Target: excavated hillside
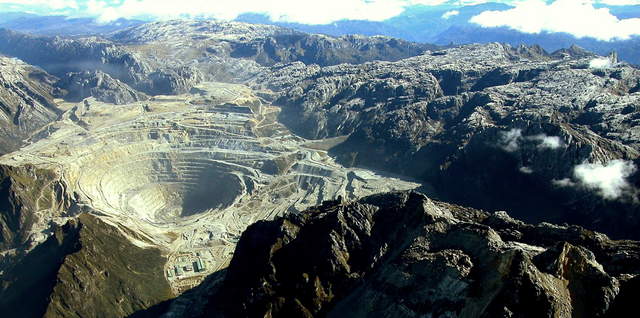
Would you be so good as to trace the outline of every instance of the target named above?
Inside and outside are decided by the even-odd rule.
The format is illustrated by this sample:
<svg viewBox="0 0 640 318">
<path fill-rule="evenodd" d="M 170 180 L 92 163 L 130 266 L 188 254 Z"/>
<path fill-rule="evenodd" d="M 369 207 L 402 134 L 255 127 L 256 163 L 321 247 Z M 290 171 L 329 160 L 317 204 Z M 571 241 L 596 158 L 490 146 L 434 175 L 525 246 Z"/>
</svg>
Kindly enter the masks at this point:
<svg viewBox="0 0 640 318">
<path fill-rule="evenodd" d="M 355 198 L 380 192 L 421 188 L 422 184 L 387 174 L 356 168 L 345 169 L 327 155 L 326 150 L 344 138 L 309 141 L 294 135 L 276 120 L 280 109 L 265 104 L 246 86 L 205 82 L 194 88 L 193 93 L 176 96 L 156 96 L 151 100 L 121 105 L 108 104 L 89 98 L 77 103 L 58 103 L 63 112 L 61 120 L 50 124 L 40 134 L 42 139 L 1 158 L 0 164 L 7 172 L 6 197 L 0 198 L 3 209 L 3 235 L 7 242 L 2 255 L 8 259 L 0 270 L 23 257 L 24 253 L 46 239 L 55 224 L 62 224 L 82 210 L 89 210 L 107 224 L 123 229 L 122 234 L 137 246 L 159 248 L 166 258 L 163 271 L 176 295 L 197 285 L 208 275 L 227 266 L 239 236 L 247 226 L 258 220 L 272 218 L 287 212 L 296 212 L 338 197 Z M 192 265 L 200 257 L 204 267 L 194 272 Z"/>
<path fill-rule="evenodd" d="M 634 308 L 634 296 L 640 292 L 638 281 L 640 270 L 640 243 L 636 241 L 613 241 L 602 234 L 574 226 L 560 226 L 544 223 L 534 226 L 513 219 L 504 212 L 489 213 L 431 200 L 413 191 L 370 196 L 355 202 L 330 202 L 296 215 L 291 215 L 271 221 L 262 221 L 250 226 L 241 238 L 234 257 L 221 284 L 209 298 L 202 316 L 212 317 L 443 317 L 616 317 Z"/>
</svg>

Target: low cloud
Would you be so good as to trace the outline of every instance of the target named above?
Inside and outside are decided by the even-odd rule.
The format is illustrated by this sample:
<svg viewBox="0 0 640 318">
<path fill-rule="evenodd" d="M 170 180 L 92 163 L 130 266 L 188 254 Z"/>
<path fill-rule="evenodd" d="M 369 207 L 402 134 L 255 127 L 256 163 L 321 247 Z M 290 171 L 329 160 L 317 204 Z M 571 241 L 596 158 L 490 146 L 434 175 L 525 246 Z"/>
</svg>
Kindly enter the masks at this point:
<svg viewBox="0 0 640 318">
<path fill-rule="evenodd" d="M 564 144 L 560 137 L 556 136 L 548 136 L 544 134 L 538 134 L 540 135 L 530 136 L 532 137 L 527 137 L 527 139 L 532 140 L 539 142 L 537 146 L 538 148 L 543 149 L 557 149 L 563 146 L 564 146 Z"/>
<path fill-rule="evenodd" d="M 45 7 L 56 10 L 65 9 L 79 9 L 78 1 L 73 0 L 0 0 L 0 5 L 5 4 L 10 4 L 22 6 Z"/>
<path fill-rule="evenodd" d="M 600 3 L 608 5 L 617 6 L 639 5 L 640 5 L 640 0 L 603 0 L 605 1 L 601 1 Z"/>
<path fill-rule="evenodd" d="M 87 7 L 87 14 L 100 17 L 96 21 L 103 22 L 110 22 L 119 18 L 134 18 L 147 17 L 155 19 L 198 18 L 211 18 L 225 20 L 232 20 L 244 13 L 266 14 L 273 22 L 295 22 L 309 24 L 327 24 L 344 19 L 380 21 L 396 16 L 403 12 L 409 2 L 398 0 L 341 0 L 307 1 L 275 0 L 268 1 L 254 0 L 165 0 L 160 4 L 154 0 L 126 0 L 114 6 L 98 0 L 89 0 Z"/>
<path fill-rule="evenodd" d="M 528 174 L 532 174 L 534 172 L 532 168 L 524 166 L 523 166 L 519 168 L 519 170 L 521 173 Z"/>
<path fill-rule="evenodd" d="M 524 140 L 529 141 L 536 141 L 538 149 L 557 149 L 565 145 L 563 141 L 557 136 L 549 136 L 545 134 L 540 134 L 532 136 L 522 136 L 522 129 L 514 128 L 508 131 L 504 131 L 500 132 L 499 137 L 499 146 L 506 151 L 511 152 L 517 151 L 520 146 L 520 142 Z"/>
<path fill-rule="evenodd" d="M 574 187 L 577 185 L 569 178 L 563 178 L 565 179 L 557 180 L 552 180 L 553 185 L 560 187 Z"/>
<path fill-rule="evenodd" d="M 522 139 L 522 130 L 520 129 L 514 128 L 508 131 L 501 131 L 500 134 L 499 144 L 502 149 L 509 152 L 513 152 L 518 150 L 519 146 L 518 142 Z"/>
<path fill-rule="evenodd" d="M 448 19 L 454 16 L 460 15 L 458 14 L 461 13 L 457 10 L 451 10 L 453 11 L 448 11 L 446 12 L 442 15 L 442 19 Z"/>
<path fill-rule="evenodd" d="M 578 38 L 589 37 L 607 41 L 615 39 L 628 39 L 632 36 L 640 34 L 640 19 L 634 18 L 620 20 L 609 12 L 609 8 L 595 8 L 590 0 L 557 0 L 549 4 L 542 0 L 526 0 L 517 4 L 515 8 L 504 11 L 486 11 L 471 18 L 470 22 L 477 24 L 483 27 L 506 27 L 526 33 L 536 33 L 547 32 L 556 33 L 560 32 L 571 34 Z"/>
<path fill-rule="evenodd" d="M 616 199 L 622 196 L 631 186 L 626 179 L 634 173 L 637 168 L 632 162 L 621 160 L 613 160 L 605 164 L 599 163 L 584 163 L 574 168 L 574 175 L 580 184 L 588 188 L 596 190 L 606 199 Z"/>
<path fill-rule="evenodd" d="M 589 62 L 589 68 L 598 69 L 604 69 L 611 68 L 613 64 L 611 60 L 606 58 L 597 58 L 599 59 L 594 59 Z"/>
</svg>

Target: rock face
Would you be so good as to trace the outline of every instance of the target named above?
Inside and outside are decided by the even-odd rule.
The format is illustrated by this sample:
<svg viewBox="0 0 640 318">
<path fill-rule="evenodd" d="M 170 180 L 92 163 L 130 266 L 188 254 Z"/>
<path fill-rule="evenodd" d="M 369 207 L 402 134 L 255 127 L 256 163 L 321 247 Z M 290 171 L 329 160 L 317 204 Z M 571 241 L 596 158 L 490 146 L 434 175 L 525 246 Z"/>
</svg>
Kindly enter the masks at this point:
<svg viewBox="0 0 640 318">
<path fill-rule="evenodd" d="M 0 309 L 17 317 L 125 317 L 135 312 L 153 306 L 173 296 L 163 274 L 164 258 L 160 256 L 160 250 L 139 248 L 123 237 L 119 230 L 87 214 L 83 214 L 78 218 L 55 230 L 55 234 L 28 254 L 24 260 L 16 263 L 1 276 L 2 286 L 0 290 Z"/>
<path fill-rule="evenodd" d="M 16 248 L 26 248 L 39 241 L 38 232 L 34 228 L 45 229 L 50 227 L 49 221 L 51 217 L 73 213 L 76 208 L 64 190 L 64 185 L 53 171 L 42 169 L 29 165 L 18 167 L 12 167 L 1 165 L 0 170 L 0 252 Z M 0 261 L 5 261 L 5 255 L 1 255 Z"/>
<path fill-rule="evenodd" d="M 8 57 L 0 56 L 0 103 L 0 149 L 0 153 L 5 153 L 17 149 L 30 134 L 52 121 L 57 119 L 59 111 L 53 99 L 54 89 L 52 85 L 56 78 L 43 71 Z"/>
<path fill-rule="evenodd" d="M 613 316 L 632 304 L 627 296 L 638 292 L 637 278 L 640 273 L 640 243 L 633 241 L 613 241 L 601 234 L 573 226 L 558 226 L 545 223 L 535 226 L 514 220 L 504 212 L 489 213 L 430 200 L 422 195 L 410 192 L 374 195 L 352 203 L 331 202 L 299 214 L 254 224 L 243 234 L 221 287 L 211 297 L 204 316 L 211 317 L 260 316 L 283 317 L 357 317 L 388 316 L 527 317 L 531 316 L 558 317 L 578 316 L 585 317 Z"/>
<path fill-rule="evenodd" d="M 637 237 L 637 216 L 632 171 L 640 149 L 640 131 L 636 122 L 640 71 L 625 64 L 617 63 L 614 56 L 599 57 L 576 47 L 549 54 L 537 47 L 517 47 L 489 44 L 465 46 L 437 51 L 396 62 L 372 62 L 357 66 L 340 65 L 323 68 L 299 63 L 276 66 L 262 73 L 252 82 L 254 89 L 267 91 L 274 104 L 282 106 L 281 121 L 303 136 L 309 138 L 322 138 L 349 134 L 349 139 L 331 150 L 343 164 L 365 166 L 420 178 L 432 184 L 443 200 L 493 210 L 507 209 L 527 221 L 575 222 L 616 235 Z M 623 162 L 628 168 L 615 195 L 606 195 L 604 183 L 585 181 L 580 169 L 612 164 Z M 547 202 L 544 213 L 533 202 Z M 630 211 L 621 222 L 619 210 Z"/>
<path fill-rule="evenodd" d="M 93 72 L 86 71 L 79 73 L 68 73 L 57 82 L 56 86 L 62 89 L 66 90 L 65 99 L 73 102 L 77 102 L 92 96 L 98 100 L 104 102 L 118 105 L 131 103 L 149 99 L 146 95 L 136 91 L 127 85 L 103 72 L 98 70 Z"/>
</svg>

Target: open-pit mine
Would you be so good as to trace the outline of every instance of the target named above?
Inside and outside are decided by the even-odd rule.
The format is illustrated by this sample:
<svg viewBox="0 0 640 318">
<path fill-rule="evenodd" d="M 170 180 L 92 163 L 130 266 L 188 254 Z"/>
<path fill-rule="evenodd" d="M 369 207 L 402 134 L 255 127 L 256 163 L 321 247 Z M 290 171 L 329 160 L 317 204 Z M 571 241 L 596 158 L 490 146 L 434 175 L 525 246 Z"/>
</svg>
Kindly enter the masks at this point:
<svg viewBox="0 0 640 318">
<path fill-rule="evenodd" d="M 240 234 L 255 221 L 302 210 L 327 200 L 343 199 L 348 200 L 380 192 L 420 188 L 421 184 L 366 170 L 339 166 L 327 153 L 327 149 L 343 141 L 342 137 L 309 141 L 295 135 L 277 121 L 280 109 L 262 102 L 247 86 L 233 84 L 203 83 L 192 89 L 190 93 L 176 96 L 156 96 L 150 100 L 121 105 L 106 104 L 90 98 L 78 103 L 57 101 L 64 112 L 62 119 L 46 126 L 35 135 L 43 138 L 1 158 L 0 163 L 10 166 L 30 165 L 55 172 L 64 192 L 74 198 L 81 210 L 88 210 L 116 228 L 138 246 L 160 248 L 167 257 L 165 275 L 170 282 L 174 293 L 178 294 L 200 283 L 208 274 L 227 267 Z M 65 223 L 69 216 L 41 209 L 39 223 L 33 227 L 31 237 L 42 242 L 48 235 L 49 222 Z M 55 197 L 54 192 L 41 195 Z"/>
</svg>

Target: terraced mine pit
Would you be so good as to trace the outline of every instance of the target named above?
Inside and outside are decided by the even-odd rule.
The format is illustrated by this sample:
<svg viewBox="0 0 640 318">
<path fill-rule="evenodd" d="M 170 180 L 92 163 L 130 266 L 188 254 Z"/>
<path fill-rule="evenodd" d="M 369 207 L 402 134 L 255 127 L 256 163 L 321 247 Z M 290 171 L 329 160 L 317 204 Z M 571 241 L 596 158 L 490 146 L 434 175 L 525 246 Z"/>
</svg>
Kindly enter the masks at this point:
<svg viewBox="0 0 640 318">
<path fill-rule="evenodd" d="M 159 246 L 168 257 L 166 274 L 177 294 L 199 283 L 206 275 L 227 266 L 240 233 L 251 223 L 288 212 L 295 212 L 340 196 L 350 199 L 385 191 L 419 188 L 423 185 L 361 169 L 347 169 L 336 164 L 326 153 L 327 149 L 345 138 L 310 142 L 294 135 L 276 121 L 280 108 L 266 105 L 245 86 L 238 85 L 205 83 L 183 96 L 159 96 L 150 101 L 118 106 L 101 103 L 91 99 L 75 104 L 60 102 L 66 112 L 61 120 L 44 128 L 38 135 L 44 138 L 2 158 L 1 163 L 9 165 L 30 164 L 57 172 L 68 193 L 76 197 L 80 205 L 87 206 L 107 222 L 120 228 L 138 246 Z"/>
</svg>

